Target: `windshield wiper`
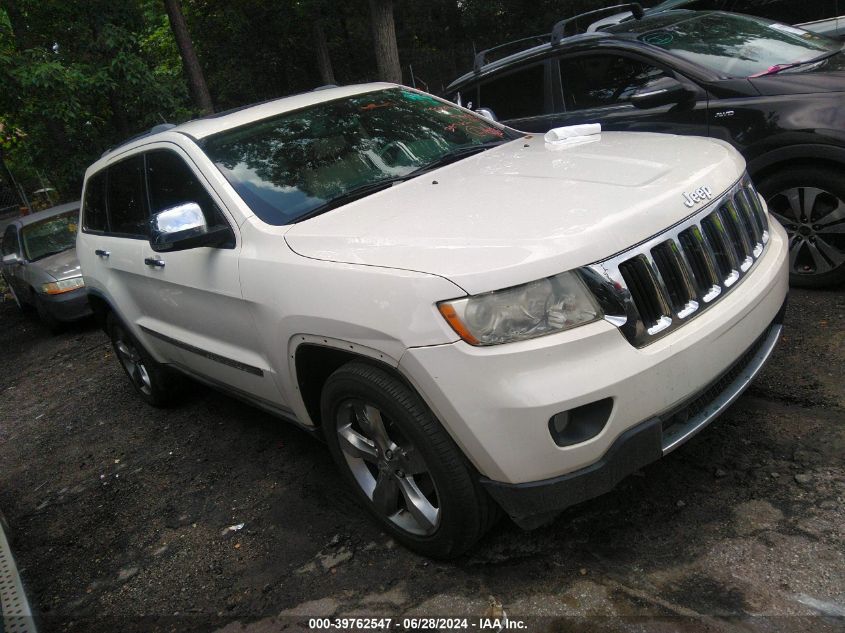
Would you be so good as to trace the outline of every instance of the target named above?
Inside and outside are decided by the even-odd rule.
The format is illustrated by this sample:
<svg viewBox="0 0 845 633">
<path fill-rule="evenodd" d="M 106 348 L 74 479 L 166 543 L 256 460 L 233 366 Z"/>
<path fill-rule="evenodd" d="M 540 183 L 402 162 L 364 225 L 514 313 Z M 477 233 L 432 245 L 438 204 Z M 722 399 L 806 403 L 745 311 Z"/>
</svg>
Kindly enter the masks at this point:
<svg viewBox="0 0 845 633">
<path fill-rule="evenodd" d="M 405 180 L 412 176 L 409 174 L 402 176 L 390 177 L 358 186 L 344 192 L 298 217 L 291 222 L 296 223 L 315 217 L 333 209 L 363 197 L 390 187 L 394 184 Z"/>
<path fill-rule="evenodd" d="M 410 173 L 409 176 L 415 176 L 447 165 L 472 155 L 485 151 L 490 148 L 499 146 L 510 141 L 511 139 L 494 141 L 481 144 L 459 147 L 444 154 Z"/>
<path fill-rule="evenodd" d="M 762 72 L 750 76 L 753 77 L 759 77 L 771 75 L 787 70 L 802 66 L 818 63 L 823 61 L 841 52 L 841 49 L 839 49 L 808 60 L 782 64 L 777 64 Z"/>
</svg>

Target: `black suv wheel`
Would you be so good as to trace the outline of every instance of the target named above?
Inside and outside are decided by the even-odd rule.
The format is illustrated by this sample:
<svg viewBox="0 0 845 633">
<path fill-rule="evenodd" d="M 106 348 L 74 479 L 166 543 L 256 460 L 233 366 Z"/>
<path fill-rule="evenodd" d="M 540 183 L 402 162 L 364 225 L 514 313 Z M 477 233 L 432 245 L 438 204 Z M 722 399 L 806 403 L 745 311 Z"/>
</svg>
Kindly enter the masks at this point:
<svg viewBox="0 0 845 633">
<path fill-rule="evenodd" d="M 784 226 L 789 234 L 789 255 L 790 283 L 795 286 L 814 288 L 845 283 L 845 179 L 841 174 L 827 168 L 802 167 L 777 172 L 764 177 L 759 183 L 759 189 L 767 201 L 770 213 Z"/>
</svg>

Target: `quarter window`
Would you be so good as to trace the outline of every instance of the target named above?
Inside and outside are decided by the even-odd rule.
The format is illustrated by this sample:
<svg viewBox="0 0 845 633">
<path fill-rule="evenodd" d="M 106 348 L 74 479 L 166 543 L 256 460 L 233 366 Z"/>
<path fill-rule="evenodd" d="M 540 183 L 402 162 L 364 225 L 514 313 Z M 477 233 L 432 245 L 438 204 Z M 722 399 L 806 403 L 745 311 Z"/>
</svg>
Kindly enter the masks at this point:
<svg viewBox="0 0 845 633">
<path fill-rule="evenodd" d="M 106 172 L 102 171 L 88 179 L 86 187 L 83 208 L 83 228 L 88 231 L 103 232 L 107 231 L 106 194 Z"/>
<path fill-rule="evenodd" d="M 491 109 L 500 120 L 507 120 L 537 116 L 545 113 L 545 64 L 538 64 L 483 83 L 480 87 L 479 106 Z"/>
<path fill-rule="evenodd" d="M 208 227 L 226 224 L 221 213 L 204 186 L 198 179 L 192 169 L 174 152 L 167 150 L 153 150 L 147 154 L 146 162 L 151 212 L 154 214 L 171 207 L 190 202 L 196 203 L 203 209 Z"/>
<path fill-rule="evenodd" d="M 109 168 L 107 190 L 109 229 L 111 233 L 120 234 L 136 237 L 146 237 L 148 233 L 148 212 L 145 198 L 144 175 L 144 156 L 137 155 L 120 162 Z"/>
<path fill-rule="evenodd" d="M 622 56 L 602 54 L 600 55 L 586 55 L 561 59 L 559 63 L 565 105 L 567 110 L 579 110 L 609 106 L 627 103 L 635 91 L 660 77 L 665 76 L 665 72 L 649 64 Z"/>
</svg>

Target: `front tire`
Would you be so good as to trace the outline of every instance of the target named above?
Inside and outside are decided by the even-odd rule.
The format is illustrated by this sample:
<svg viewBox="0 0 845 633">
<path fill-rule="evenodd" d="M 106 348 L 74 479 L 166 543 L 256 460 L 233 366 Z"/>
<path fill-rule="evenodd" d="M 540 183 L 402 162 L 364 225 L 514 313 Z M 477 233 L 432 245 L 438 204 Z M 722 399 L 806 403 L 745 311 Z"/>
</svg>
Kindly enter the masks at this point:
<svg viewBox="0 0 845 633">
<path fill-rule="evenodd" d="M 181 376 L 154 360 L 149 354 L 113 313 L 109 313 L 107 320 L 107 328 L 115 354 L 135 390 L 145 402 L 156 407 L 167 407 L 175 403 L 179 387 L 183 382 Z"/>
<path fill-rule="evenodd" d="M 781 222 L 789 234 L 789 258 L 790 284 L 797 287 L 818 288 L 842 284 L 845 280 L 845 176 L 843 172 L 824 167 L 800 167 L 769 174 L 758 182 L 758 189 L 766 200 L 771 214 Z"/>
<path fill-rule="evenodd" d="M 350 362 L 333 373 L 323 388 L 321 404 L 322 427 L 332 456 L 359 501 L 381 525 L 398 540 L 414 551 L 435 558 L 452 558 L 463 554 L 479 540 L 498 518 L 498 509 L 478 483 L 478 477 L 461 452 L 417 394 L 404 383 L 381 368 L 362 362 Z"/>
</svg>

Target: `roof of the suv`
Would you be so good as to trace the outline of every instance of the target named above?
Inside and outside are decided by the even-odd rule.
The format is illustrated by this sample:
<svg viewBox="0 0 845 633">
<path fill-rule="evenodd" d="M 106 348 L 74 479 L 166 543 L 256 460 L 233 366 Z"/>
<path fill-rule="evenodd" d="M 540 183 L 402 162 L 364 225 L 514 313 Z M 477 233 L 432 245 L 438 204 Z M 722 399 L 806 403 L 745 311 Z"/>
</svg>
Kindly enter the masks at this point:
<svg viewBox="0 0 845 633">
<path fill-rule="evenodd" d="M 447 86 L 446 93 L 459 88 L 464 84 L 481 78 L 535 57 L 542 57 L 554 50 L 564 50 L 569 47 L 593 42 L 613 40 L 633 40 L 642 31 L 680 21 L 702 12 L 694 12 L 687 10 L 679 9 L 662 11 L 658 13 L 648 13 L 639 20 L 629 20 L 618 24 L 614 24 L 607 30 L 598 30 L 593 32 L 581 33 L 563 38 L 558 44 L 544 43 L 512 54 L 484 65 L 480 71 L 470 71 L 459 77 Z"/>
<path fill-rule="evenodd" d="M 198 140 L 220 132 L 287 112 L 332 100 L 388 88 L 397 87 L 393 83 L 368 83 L 337 87 L 322 87 L 314 91 L 294 95 L 211 115 L 158 131 L 134 137 L 106 152 L 99 160 L 106 160 L 116 153 L 121 153 L 142 144 L 153 142 L 173 132 L 183 133 L 193 139 Z"/>
</svg>

